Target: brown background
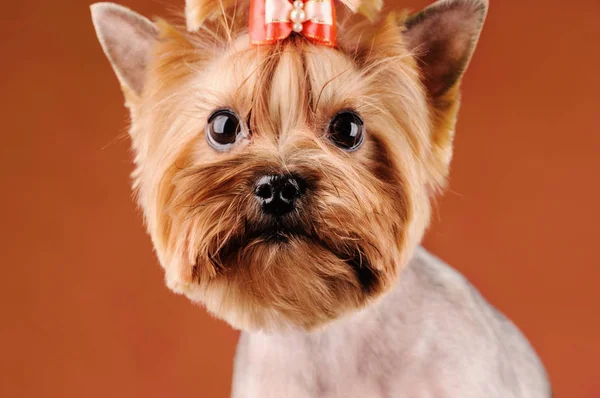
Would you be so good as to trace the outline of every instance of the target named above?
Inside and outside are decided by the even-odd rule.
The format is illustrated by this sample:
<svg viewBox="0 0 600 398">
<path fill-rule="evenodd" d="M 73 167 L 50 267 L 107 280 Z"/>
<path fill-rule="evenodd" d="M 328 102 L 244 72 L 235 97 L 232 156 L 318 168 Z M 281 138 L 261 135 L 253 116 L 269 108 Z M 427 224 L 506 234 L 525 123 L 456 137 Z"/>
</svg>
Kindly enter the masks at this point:
<svg viewBox="0 0 600 398">
<path fill-rule="evenodd" d="M 129 176 L 131 165 L 127 139 L 121 139 L 127 119 L 118 85 L 95 39 L 86 0 L 3 0 L 0 34 L 1 219 L 0 336 L 0 397 L 227 397 L 237 333 L 180 297 L 168 292 L 139 215 L 130 199 Z M 600 263 L 598 256 L 600 133 L 598 126 L 600 3 L 596 0 L 492 0 L 491 11 L 479 48 L 464 84 L 464 104 L 458 128 L 451 190 L 440 202 L 437 217 L 424 245 L 465 273 L 490 301 L 511 317 L 529 337 L 547 366 L 558 397 L 600 397 Z M 127 0 L 125 4 L 152 17 L 184 1 L 167 4 L 138 0 Z M 418 10 L 426 1 L 403 0 L 397 4 Z"/>
</svg>

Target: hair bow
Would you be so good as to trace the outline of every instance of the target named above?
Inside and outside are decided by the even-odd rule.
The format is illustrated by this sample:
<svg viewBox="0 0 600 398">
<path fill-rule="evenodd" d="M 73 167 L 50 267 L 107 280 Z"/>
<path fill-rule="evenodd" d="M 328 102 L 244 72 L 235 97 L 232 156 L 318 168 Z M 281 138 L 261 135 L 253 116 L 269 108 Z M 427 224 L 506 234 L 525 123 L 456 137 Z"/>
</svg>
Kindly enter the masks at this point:
<svg viewBox="0 0 600 398">
<path fill-rule="evenodd" d="M 249 30 L 251 43 L 256 45 L 267 44 L 272 44 L 288 37 L 295 32 L 317 43 L 332 46 L 336 46 L 335 8 L 332 0 L 296 0 L 292 2 L 288 0 L 251 0 L 250 7 L 250 13 Z"/>
</svg>

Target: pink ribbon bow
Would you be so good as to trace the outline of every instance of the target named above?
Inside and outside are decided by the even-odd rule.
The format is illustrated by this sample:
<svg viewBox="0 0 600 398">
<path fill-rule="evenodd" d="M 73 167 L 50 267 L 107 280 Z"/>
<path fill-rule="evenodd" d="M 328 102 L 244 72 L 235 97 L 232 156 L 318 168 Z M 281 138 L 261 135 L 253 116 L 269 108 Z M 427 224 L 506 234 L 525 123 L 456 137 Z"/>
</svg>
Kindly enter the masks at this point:
<svg viewBox="0 0 600 398">
<path fill-rule="evenodd" d="M 297 0 L 292 2 L 288 0 L 251 0 L 249 30 L 252 45 L 271 44 L 288 37 L 295 32 L 316 42 L 330 46 L 336 46 L 335 8 L 332 0 Z"/>
</svg>

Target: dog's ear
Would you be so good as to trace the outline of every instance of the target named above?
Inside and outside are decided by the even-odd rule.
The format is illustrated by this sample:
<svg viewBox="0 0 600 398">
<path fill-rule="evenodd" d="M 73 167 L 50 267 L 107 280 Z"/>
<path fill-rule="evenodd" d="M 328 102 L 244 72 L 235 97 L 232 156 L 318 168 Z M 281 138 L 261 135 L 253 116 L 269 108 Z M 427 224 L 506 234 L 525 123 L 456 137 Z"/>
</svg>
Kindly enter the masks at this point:
<svg viewBox="0 0 600 398">
<path fill-rule="evenodd" d="M 439 98 L 454 87 L 459 81 L 467 67 L 474 51 L 487 13 L 488 5 L 488 0 L 440 0 L 419 13 L 409 17 L 404 22 L 405 30 L 404 34 L 409 48 L 417 57 L 421 71 L 423 82 L 431 98 Z"/>
<path fill-rule="evenodd" d="M 405 19 L 403 23 L 404 37 L 409 49 L 416 57 L 422 81 L 426 90 L 432 118 L 431 135 L 433 158 L 434 186 L 441 186 L 445 184 L 453 151 L 453 141 L 457 115 L 460 103 L 459 87 L 461 79 L 470 61 L 479 38 L 488 9 L 488 0 L 440 0 L 421 12 Z"/>
<path fill-rule="evenodd" d="M 154 44 L 158 41 L 159 30 L 151 21 L 124 7 L 113 3 L 96 3 L 91 6 L 92 19 L 100 43 L 118 78 L 127 101 L 133 101 L 139 97 L 143 91 L 146 74 Z"/>
</svg>

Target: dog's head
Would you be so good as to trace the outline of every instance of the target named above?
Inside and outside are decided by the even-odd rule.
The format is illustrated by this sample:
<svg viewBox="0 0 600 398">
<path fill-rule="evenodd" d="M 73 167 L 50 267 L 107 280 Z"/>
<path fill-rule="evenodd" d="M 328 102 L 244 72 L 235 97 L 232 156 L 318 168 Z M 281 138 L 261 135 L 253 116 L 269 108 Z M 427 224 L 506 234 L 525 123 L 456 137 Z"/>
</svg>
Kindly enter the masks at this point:
<svg viewBox="0 0 600 398">
<path fill-rule="evenodd" d="M 205 305 L 210 311 L 236 327 L 246 329 L 315 328 L 371 302 L 392 287 L 429 222 L 430 197 L 443 185 L 447 174 L 458 102 L 458 84 L 474 50 L 488 7 L 485 0 L 443 0 L 413 16 L 391 14 L 375 16 L 372 6 L 365 14 L 338 7 L 338 45 L 334 48 L 318 45 L 297 34 L 272 45 L 254 46 L 249 44 L 246 1 L 197 0 L 187 5 L 188 32 L 160 20 L 154 23 L 122 7 L 104 2 L 93 6 L 92 12 L 99 39 L 117 74 L 131 112 L 131 135 L 135 158 L 134 187 L 169 287 Z"/>
</svg>

